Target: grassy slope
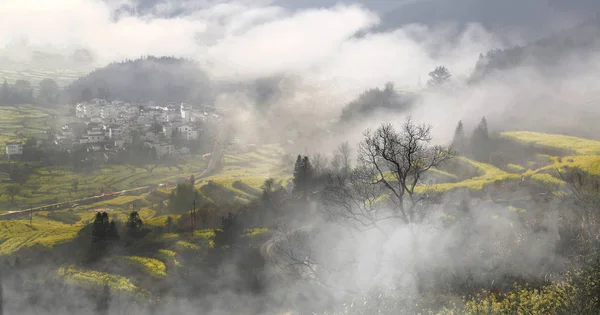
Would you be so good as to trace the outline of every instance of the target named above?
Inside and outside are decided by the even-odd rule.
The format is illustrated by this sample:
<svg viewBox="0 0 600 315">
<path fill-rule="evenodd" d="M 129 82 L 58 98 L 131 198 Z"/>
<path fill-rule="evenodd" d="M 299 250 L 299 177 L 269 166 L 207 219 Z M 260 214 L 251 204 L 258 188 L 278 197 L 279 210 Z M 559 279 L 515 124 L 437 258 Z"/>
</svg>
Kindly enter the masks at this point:
<svg viewBox="0 0 600 315">
<path fill-rule="evenodd" d="M 27 66 L 16 64 L 3 64 L 0 70 L 0 77 L 2 80 L 6 79 L 11 85 L 17 80 L 25 80 L 30 81 L 33 87 L 36 88 L 40 81 L 46 78 L 49 78 L 54 80 L 62 87 L 66 86 L 78 78 L 85 75 L 94 70 L 94 67 L 90 66 L 69 69 L 65 68 L 61 68 L 33 69 Z"/>
<path fill-rule="evenodd" d="M 51 214 L 44 212 L 35 214 L 33 228 L 28 226 L 28 222 L 23 220 L 7 221 L 0 221 L 0 254 L 8 254 L 22 248 L 38 245 L 48 248 L 73 239 L 83 223 L 93 218 L 94 213 L 86 210 L 96 207 L 110 207 L 116 210 L 110 214 L 124 221 L 129 211 L 128 205 L 134 201 L 143 201 L 148 195 L 140 196 L 123 196 L 115 199 L 84 207 L 78 212 L 58 211 Z M 222 170 L 217 174 L 198 180 L 198 186 L 205 185 L 209 180 L 235 192 L 241 200 L 251 200 L 251 195 L 234 187 L 234 181 L 240 181 L 258 190 L 266 178 L 273 177 L 278 181 L 284 181 L 289 178 L 284 169 L 273 166 L 280 164 L 279 151 L 276 146 L 265 146 L 253 152 L 234 155 L 228 154 L 224 157 Z M 537 180 L 557 180 L 545 172 L 557 165 L 576 166 L 584 164 L 596 165 L 600 157 L 591 155 L 568 157 L 548 157 L 548 165 L 537 169 L 530 169 L 517 165 L 507 166 L 508 172 L 487 164 L 460 157 L 459 162 L 475 167 L 479 172 L 479 176 L 455 183 L 456 178 L 455 174 L 444 174 L 450 182 L 427 187 L 437 191 L 443 191 L 459 188 L 478 190 L 498 180 L 518 179 L 522 173 Z M 177 257 L 182 251 L 199 251 L 212 245 L 213 230 L 196 231 L 195 236 L 175 234 L 162 234 L 161 241 L 167 245 L 155 253 L 140 256 L 112 257 L 125 261 L 139 270 L 140 274 L 159 278 L 169 275 L 169 265 L 175 266 L 179 265 Z M 145 291 L 129 279 L 118 275 L 105 274 L 92 270 L 81 270 L 65 265 L 58 273 L 70 280 L 85 284 L 100 285 L 107 279 L 110 285 L 125 291 L 143 295 Z M 164 226 L 167 216 L 156 216 L 155 210 L 143 207 L 140 211 L 145 222 L 150 226 Z M 248 238 L 267 232 L 264 228 L 247 231 Z M 80 219 L 72 224 L 67 224 L 59 221 L 73 222 L 73 216 Z M 578 152 L 588 152 L 581 147 Z"/>
<path fill-rule="evenodd" d="M 438 192 L 446 191 L 458 188 L 468 188 L 472 190 L 481 190 L 487 185 L 497 181 L 501 181 L 519 178 L 519 175 L 506 172 L 492 165 L 475 161 L 462 157 L 456 157 L 460 162 L 469 164 L 477 169 L 480 175 L 460 182 L 450 183 L 446 183 L 431 185 L 427 187 L 421 187 L 420 191 L 424 191 L 428 189 Z"/>
<path fill-rule="evenodd" d="M 520 132 L 504 132 L 500 136 L 526 144 L 537 146 L 563 150 L 572 152 L 574 155 L 561 157 L 545 156 L 549 162 L 546 166 L 533 170 L 530 169 L 524 174 L 538 176 L 551 173 L 557 169 L 562 170 L 569 168 L 579 169 L 594 175 L 600 175 L 600 141 L 586 139 L 569 136 L 532 132 L 518 131 Z"/>
<path fill-rule="evenodd" d="M 507 132 L 501 133 L 501 136 L 507 138 L 515 140 L 523 143 L 537 145 L 539 146 L 572 151 L 579 155 L 596 155 L 600 154 L 600 141 L 586 139 L 562 135 L 522 131 L 517 131 L 515 132 Z"/>
</svg>

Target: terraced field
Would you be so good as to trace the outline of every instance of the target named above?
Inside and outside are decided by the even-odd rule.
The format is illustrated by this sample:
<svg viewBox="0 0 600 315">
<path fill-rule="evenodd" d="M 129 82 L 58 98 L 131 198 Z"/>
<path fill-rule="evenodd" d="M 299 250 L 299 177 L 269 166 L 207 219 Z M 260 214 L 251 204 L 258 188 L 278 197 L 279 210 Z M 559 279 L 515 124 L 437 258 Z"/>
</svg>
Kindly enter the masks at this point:
<svg viewBox="0 0 600 315">
<path fill-rule="evenodd" d="M 269 178 L 275 179 L 276 183 L 285 185 L 291 178 L 290 174 L 281 165 L 281 157 L 283 153 L 282 149 L 276 145 L 266 145 L 252 152 L 237 155 L 227 154 L 223 157 L 223 169 L 217 174 L 198 180 L 197 184 L 201 186 L 206 184 L 210 181 L 222 186 L 238 195 L 242 199 L 251 199 L 255 197 L 255 190 L 260 191 L 262 184 Z M 240 188 L 247 185 L 250 189 Z M 242 182 L 242 186 L 235 183 Z"/>
<path fill-rule="evenodd" d="M 125 293 L 128 293 L 140 296 L 149 296 L 150 294 L 148 291 L 141 289 L 135 285 L 128 279 L 122 276 L 85 269 L 77 268 L 73 266 L 62 266 L 57 272 L 57 276 L 71 282 L 81 285 L 96 287 L 103 286 L 107 284 L 114 290 Z"/>
<path fill-rule="evenodd" d="M 84 76 L 94 70 L 94 67 L 83 67 L 67 69 L 59 68 L 35 69 L 35 70 L 23 65 L 19 65 L 7 66 L 3 65 L 0 70 L 0 78 L 3 82 L 5 78 L 9 83 L 13 83 L 17 80 L 28 80 L 35 88 L 41 80 L 48 78 L 55 80 L 59 86 L 63 87 L 66 86 L 78 78 Z"/>
<path fill-rule="evenodd" d="M 46 139 L 47 135 L 46 131 L 51 127 L 53 123 L 52 116 L 57 114 L 56 108 L 45 108 L 33 105 L 18 105 L 16 106 L 0 106 L 0 155 L 4 155 L 5 149 L 5 144 L 7 141 L 22 140 L 30 137 L 34 137 L 38 139 Z"/>
<path fill-rule="evenodd" d="M 175 181 L 179 178 L 200 172 L 204 168 L 205 162 L 199 156 L 177 166 L 163 167 L 158 167 L 150 171 L 146 168 L 120 165 L 110 165 L 85 174 L 72 172 L 68 167 L 56 169 L 40 168 L 35 170 L 20 188 L 20 193 L 15 198 L 15 204 L 31 206 L 49 204 L 78 199 L 89 196 L 97 195 L 103 192 L 117 191 L 170 181 Z M 0 200 L 0 209 L 13 210 L 18 207 L 10 203 L 8 195 L 1 195 Z M 0 184 L 0 192 L 4 192 L 9 183 Z M 119 201 L 123 203 L 129 202 L 125 199 L 112 200 L 113 204 Z M 73 187 L 73 183 L 78 180 L 78 186 L 76 192 Z"/>
<path fill-rule="evenodd" d="M 45 248 L 51 248 L 57 245 L 73 240 L 81 228 L 81 225 L 69 225 L 45 218 L 37 214 L 34 218 L 33 226 L 30 226 L 28 220 L 0 220 L 0 255 L 4 255 L 11 254 L 23 248 L 29 248 L 38 246 Z"/>
<path fill-rule="evenodd" d="M 578 155 L 596 155 L 600 154 L 600 141 L 586 139 L 563 135 L 523 131 L 517 131 L 513 132 L 505 132 L 501 133 L 501 136 L 506 138 L 515 140 L 522 143 L 551 148 L 571 151 Z"/>
<path fill-rule="evenodd" d="M 560 184 L 560 180 L 553 176 L 555 168 L 568 167 L 586 168 L 591 173 L 600 174 L 600 155 L 595 155 L 594 143 L 584 139 L 558 138 L 562 140 L 551 140 L 548 135 L 532 133 L 504 133 L 502 137 L 508 137 L 518 142 L 569 150 L 574 155 L 561 157 L 539 155 L 539 160 L 525 165 L 509 164 L 502 168 L 461 157 L 456 158 L 457 163 L 469 169 L 476 170 L 477 176 L 460 181 L 458 175 L 438 170 L 432 170 L 432 174 L 443 181 L 438 184 L 418 187 L 420 191 L 430 190 L 442 192 L 458 189 L 480 190 L 499 181 L 518 181 L 521 176 L 540 182 Z M 150 193 L 139 196 L 124 196 L 90 205 L 78 207 L 78 211 L 59 211 L 34 213 L 33 228 L 24 220 L 0 221 L 0 255 L 7 255 L 24 248 L 39 247 L 49 248 L 73 240 L 81 226 L 93 218 L 94 212 L 88 211 L 97 208 L 109 208 L 111 217 L 116 216 L 121 222 L 126 220 L 131 204 L 135 202 L 146 225 L 151 227 L 166 225 L 167 216 L 157 214 L 150 201 Z M 168 180 L 187 175 L 204 165 L 204 161 L 199 158 L 184 165 L 157 168 L 152 171 L 125 166 L 115 166 L 84 175 L 75 174 L 65 170 L 38 170 L 24 186 L 26 193 L 17 200 L 37 200 L 42 203 L 47 196 L 75 196 L 70 183 L 77 177 L 81 193 L 101 187 L 117 190 L 152 182 Z M 225 154 L 222 163 L 223 167 L 217 174 L 197 180 L 197 187 L 202 190 L 210 182 L 214 189 L 226 192 L 241 202 L 247 202 L 259 195 L 261 186 L 266 179 L 272 178 L 283 185 L 291 178 L 289 168 L 281 165 L 282 150 L 273 144 L 244 154 Z M 154 252 L 125 256 L 108 257 L 129 266 L 139 274 L 156 279 L 167 277 L 182 264 L 181 255 L 203 251 L 213 246 L 214 230 L 196 230 L 193 235 L 170 233 L 161 235 L 158 239 L 164 246 Z M 124 275 L 111 274 L 77 268 L 73 266 L 64 266 L 57 271 L 59 276 L 84 285 L 98 286 L 108 282 L 110 286 L 118 290 L 141 296 L 149 294 L 135 279 Z M 267 229 L 258 228 L 245 231 L 245 237 L 255 237 L 268 233 Z M 170 189 L 160 189 L 163 198 L 168 195 Z M 511 212 L 522 212 L 527 210 L 508 207 Z M 173 221 L 178 220 L 180 216 L 172 215 Z M 6 195 L 0 198 L 6 202 Z"/>
<path fill-rule="evenodd" d="M 538 178 L 542 175 L 546 176 L 550 174 L 555 175 L 557 170 L 578 169 L 593 175 L 600 175 L 600 141 L 562 135 L 519 131 L 521 132 L 505 132 L 501 134 L 502 137 L 516 141 L 524 144 L 561 150 L 572 154 L 560 157 L 547 155 L 541 156 L 548 161 L 547 165 L 536 169 L 527 168 L 524 174 L 527 176 L 537 176 Z"/>
</svg>

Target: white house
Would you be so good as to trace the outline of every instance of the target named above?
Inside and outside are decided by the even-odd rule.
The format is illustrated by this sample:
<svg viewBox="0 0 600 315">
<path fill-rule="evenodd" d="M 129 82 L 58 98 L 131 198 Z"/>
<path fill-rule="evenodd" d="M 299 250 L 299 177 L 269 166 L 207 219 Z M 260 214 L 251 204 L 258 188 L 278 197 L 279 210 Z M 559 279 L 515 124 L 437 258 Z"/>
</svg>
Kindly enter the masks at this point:
<svg viewBox="0 0 600 315">
<path fill-rule="evenodd" d="M 23 152 L 23 147 L 22 142 L 18 141 L 20 142 L 7 142 L 6 145 L 6 153 L 9 157 L 12 155 L 21 155 Z"/>
<path fill-rule="evenodd" d="M 173 155 L 175 151 L 174 149 L 174 145 L 166 143 L 162 143 L 160 144 L 155 146 L 157 154 L 157 155 L 159 158 L 166 155 Z"/>
<path fill-rule="evenodd" d="M 113 118 L 117 117 L 118 111 L 117 107 L 110 105 L 112 106 L 106 106 L 100 109 L 100 117 L 104 119 Z"/>
<path fill-rule="evenodd" d="M 194 140 L 198 139 L 198 131 L 194 130 L 191 130 L 187 132 L 186 137 L 187 140 Z"/>
<path fill-rule="evenodd" d="M 102 106 L 107 105 L 108 103 L 107 101 L 103 99 L 95 98 L 96 99 L 92 99 L 91 102 L 92 104 Z"/>
<path fill-rule="evenodd" d="M 186 135 L 189 132 L 193 130 L 194 129 L 190 126 L 184 125 L 177 127 L 178 132 L 182 135 Z"/>
</svg>

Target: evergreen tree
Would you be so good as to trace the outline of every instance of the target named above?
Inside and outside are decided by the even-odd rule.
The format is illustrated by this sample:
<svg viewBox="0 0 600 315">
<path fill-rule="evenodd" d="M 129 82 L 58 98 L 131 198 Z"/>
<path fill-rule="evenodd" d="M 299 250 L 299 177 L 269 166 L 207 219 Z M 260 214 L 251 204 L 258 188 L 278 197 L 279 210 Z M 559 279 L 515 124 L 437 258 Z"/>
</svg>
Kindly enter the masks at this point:
<svg viewBox="0 0 600 315">
<path fill-rule="evenodd" d="M 184 213 L 189 211 L 190 206 L 194 200 L 200 201 L 202 200 L 201 196 L 195 188 L 195 186 L 190 182 L 185 182 L 178 184 L 176 188 L 172 191 L 169 197 L 168 207 L 171 213 Z"/>
<path fill-rule="evenodd" d="M 294 174 L 293 183 L 294 185 L 293 192 L 300 195 L 307 200 L 313 177 L 313 171 L 308 157 L 306 156 L 302 157 L 298 155 L 294 169 Z"/>
<path fill-rule="evenodd" d="M 128 219 L 128 221 L 126 225 L 129 234 L 133 236 L 138 235 L 140 231 L 141 231 L 143 226 L 143 222 L 140 217 L 138 212 L 137 211 L 133 211 L 130 215 Z"/>
<path fill-rule="evenodd" d="M 167 233 L 171 233 L 172 226 L 173 224 L 173 220 L 171 216 L 168 216 L 166 221 L 166 225 Z"/>
<path fill-rule="evenodd" d="M 293 175 L 293 181 L 294 187 L 299 187 L 301 178 L 302 159 L 301 155 L 298 155 L 294 166 Z"/>
<path fill-rule="evenodd" d="M 98 212 L 92 225 L 92 229 L 91 236 L 92 243 L 96 243 L 103 242 L 108 240 L 109 220 L 107 212 Z"/>
<path fill-rule="evenodd" d="M 462 152 L 465 150 L 466 142 L 466 138 L 462 121 L 459 121 L 454 133 L 454 135 L 452 143 L 450 147 L 454 150 L 459 151 L 457 152 Z"/>
<path fill-rule="evenodd" d="M 111 220 L 109 224 L 108 230 L 107 233 L 107 239 L 110 241 L 116 241 L 120 239 L 120 238 L 117 227 L 116 226 L 116 222 L 113 220 Z"/>
<path fill-rule="evenodd" d="M 471 147 L 474 158 L 480 161 L 487 162 L 489 159 L 489 137 L 487 121 L 485 117 L 483 117 L 478 125 L 473 132 L 471 139 Z"/>
<path fill-rule="evenodd" d="M 427 83 L 428 87 L 433 87 L 442 85 L 446 83 L 450 80 L 451 76 L 451 75 L 447 68 L 443 66 L 439 66 L 429 73 L 430 78 Z"/>
<path fill-rule="evenodd" d="M 221 224 L 220 229 L 215 229 L 215 235 L 214 239 L 215 247 L 220 248 L 230 246 L 234 244 L 239 234 L 240 229 L 238 227 L 238 216 L 230 212 L 227 216 L 223 216 L 221 219 Z"/>
</svg>

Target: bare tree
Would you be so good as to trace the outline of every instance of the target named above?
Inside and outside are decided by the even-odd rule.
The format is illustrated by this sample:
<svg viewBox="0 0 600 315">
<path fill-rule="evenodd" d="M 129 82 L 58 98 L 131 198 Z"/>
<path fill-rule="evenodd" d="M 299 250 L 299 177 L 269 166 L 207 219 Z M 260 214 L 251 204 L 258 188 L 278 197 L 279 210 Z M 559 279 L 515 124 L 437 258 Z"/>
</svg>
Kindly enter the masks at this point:
<svg viewBox="0 0 600 315">
<path fill-rule="evenodd" d="M 416 125 L 409 117 L 398 132 L 391 124 L 383 124 L 376 130 L 368 130 L 364 133 L 365 139 L 360 143 L 358 152 L 357 165 L 347 176 L 331 176 L 324 195 L 326 210 L 334 218 L 349 219 L 358 222 L 364 227 L 377 227 L 377 222 L 389 219 L 397 219 L 406 224 L 418 222 L 425 218 L 427 207 L 423 207 L 427 193 L 417 191 L 417 186 L 421 184 L 420 180 L 426 172 L 433 168 L 439 167 L 444 162 L 454 157 L 454 152 L 445 147 L 430 145 L 432 127 L 428 125 Z"/>
<path fill-rule="evenodd" d="M 278 233 L 271 241 L 266 243 L 263 250 L 266 257 L 273 265 L 278 267 L 282 274 L 293 279 L 300 279 L 314 281 L 326 287 L 344 291 L 347 293 L 356 293 L 346 288 L 335 285 L 334 278 L 340 277 L 340 274 L 356 263 L 354 255 L 349 259 L 331 256 L 331 251 L 335 249 L 339 254 L 340 249 L 335 247 L 336 241 L 331 239 L 329 234 L 324 234 L 317 228 L 299 228 L 293 229 L 284 224 L 279 226 Z"/>
<path fill-rule="evenodd" d="M 349 171 L 351 167 L 351 150 L 350 146 L 348 142 L 344 142 L 339 145 L 336 149 L 333 154 L 332 162 L 332 166 L 336 171 L 340 172 L 345 173 Z"/>
<path fill-rule="evenodd" d="M 577 225 L 585 231 L 596 230 L 598 226 L 598 217 L 600 206 L 600 178 L 584 170 L 577 169 L 564 172 L 557 170 L 558 175 L 565 183 L 565 185 L 559 186 L 553 191 L 554 195 L 559 197 L 565 203 L 571 206 L 572 213 L 577 221 L 579 221 Z"/>
<path fill-rule="evenodd" d="M 326 156 L 320 153 L 316 153 L 310 158 L 314 174 L 319 175 L 324 173 L 326 169 L 328 164 L 328 160 Z"/>
</svg>

